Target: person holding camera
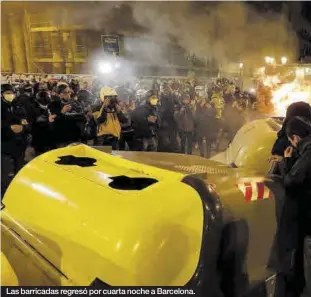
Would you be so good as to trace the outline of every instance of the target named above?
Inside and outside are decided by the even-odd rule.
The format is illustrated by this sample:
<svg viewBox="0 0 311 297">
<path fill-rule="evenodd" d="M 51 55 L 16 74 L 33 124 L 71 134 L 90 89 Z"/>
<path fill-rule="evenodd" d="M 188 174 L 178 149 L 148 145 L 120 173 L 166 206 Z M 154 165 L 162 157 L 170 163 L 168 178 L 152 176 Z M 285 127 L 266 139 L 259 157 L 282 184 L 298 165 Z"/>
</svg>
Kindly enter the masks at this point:
<svg viewBox="0 0 311 297">
<path fill-rule="evenodd" d="M 60 84 L 56 90 L 58 96 L 55 100 L 50 103 L 48 108 L 50 113 L 49 117 L 49 121 L 51 125 L 52 134 L 54 143 L 57 148 L 66 146 L 72 143 L 81 141 L 83 128 L 85 123 L 85 119 L 84 112 L 82 105 L 76 100 L 71 99 L 71 91 L 67 84 Z"/>
<path fill-rule="evenodd" d="M 92 112 L 95 120 L 97 124 L 97 136 L 94 142 L 95 145 L 100 146 L 112 146 L 113 151 L 114 150 L 118 149 L 118 142 L 120 138 L 121 132 L 121 123 L 126 123 L 128 118 L 122 113 L 120 105 L 118 103 L 117 94 L 115 90 L 109 87 L 103 87 L 100 91 L 100 103 L 92 107 Z"/>
</svg>

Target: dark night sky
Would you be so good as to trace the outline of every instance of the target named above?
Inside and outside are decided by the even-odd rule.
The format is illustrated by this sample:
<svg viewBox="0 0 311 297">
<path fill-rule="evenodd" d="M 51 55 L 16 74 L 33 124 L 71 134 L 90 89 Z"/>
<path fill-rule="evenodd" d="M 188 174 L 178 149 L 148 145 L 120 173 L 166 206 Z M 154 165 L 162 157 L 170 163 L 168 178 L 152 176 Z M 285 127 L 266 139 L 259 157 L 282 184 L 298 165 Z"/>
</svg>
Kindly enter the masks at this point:
<svg viewBox="0 0 311 297">
<path fill-rule="evenodd" d="M 307 1 L 305 2 L 303 2 L 303 9 L 302 13 L 305 18 L 311 23 L 311 2 Z"/>
</svg>

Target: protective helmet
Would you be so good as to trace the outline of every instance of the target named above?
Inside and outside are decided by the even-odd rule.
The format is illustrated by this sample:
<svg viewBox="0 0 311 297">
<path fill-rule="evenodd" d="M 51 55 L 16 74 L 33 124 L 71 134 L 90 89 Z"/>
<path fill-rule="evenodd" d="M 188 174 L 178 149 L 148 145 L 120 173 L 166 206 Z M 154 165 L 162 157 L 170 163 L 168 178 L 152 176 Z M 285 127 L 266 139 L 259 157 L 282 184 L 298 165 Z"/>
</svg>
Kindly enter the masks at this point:
<svg viewBox="0 0 311 297">
<path fill-rule="evenodd" d="M 1 87 L 1 94 L 7 91 L 10 91 L 14 93 L 16 92 L 14 87 L 10 84 L 2 84 Z"/>
<path fill-rule="evenodd" d="M 137 89 L 136 96 L 142 98 L 140 97 L 145 97 L 145 96 L 147 92 L 145 89 L 139 89 L 138 91 Z"/>
<path fill-rule="evenodd" d="M 100 90 L 100 99 L 103 100 L 104 100 L 105 97 L 112 96 L 117 96 L 117 95 L 116 91 L 112 88 L 108 87 L 102 87 Z"/>
</svg>

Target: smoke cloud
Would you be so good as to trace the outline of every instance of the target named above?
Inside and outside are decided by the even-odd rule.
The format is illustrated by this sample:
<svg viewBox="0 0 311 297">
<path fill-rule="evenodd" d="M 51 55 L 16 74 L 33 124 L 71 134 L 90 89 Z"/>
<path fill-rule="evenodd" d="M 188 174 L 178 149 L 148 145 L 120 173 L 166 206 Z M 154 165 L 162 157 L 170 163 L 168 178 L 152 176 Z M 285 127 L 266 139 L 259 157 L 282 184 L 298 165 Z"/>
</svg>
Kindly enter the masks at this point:
<svg viewBox="0 0 311 297">
<path fill-rule="evenodd" d="M 195 54 L 196 58 L 203 61 L 212 59 L 223 65 L 242 61 L 245 65 L 250 64 L 262 64 L 265 56 L 273 56 L 280 59 L 283 55 L 293 60 L 297 58 L 297 39 L 285 15 L 281 13 L 262 14 L 256 11 L 252 5 L 241 2 L 195 2 L 191 1 L 181 2 L 174 1 L 168 2 L 88 2 L 83 2 L 83 6 L 77 3 L 76 11 L 72 15 L 72 22 L 81 24 L 87 28 L 109 34 L 122 32 L 131 34 L 138 32 L 138 36 L 145 35 L 145 40 L 140 38 L 126 39 L 124 43 L 125 51 L 134 59 L 138 59 L 142 64 L 146 62 L 156 65 L 167 64 L 173 59 L 168 50 L 172 39 L 186 52 Z"/>
<path fill-rule="evenodd" d="M 192 2 L 136 2 L 132 4 L 134 20 L 149 31 L 151 35 L 158 37 L 167 37 L 172 36 L 187 52 L 192 52 L 199 58 L 215 59 L 222 64 L 241 61 L 246 62 L 263 61 L 263 57 L 268 56 L 284 56 L 292 57 L 296 55 L 297 47 L 297 43 L 296 38 L 284 16 L 280 14 L 273 14 L 263 16 L 258 13 L 248 5 L 241 2 L 229 2 L 207 3 L 196 5 Z"/>
</svg>

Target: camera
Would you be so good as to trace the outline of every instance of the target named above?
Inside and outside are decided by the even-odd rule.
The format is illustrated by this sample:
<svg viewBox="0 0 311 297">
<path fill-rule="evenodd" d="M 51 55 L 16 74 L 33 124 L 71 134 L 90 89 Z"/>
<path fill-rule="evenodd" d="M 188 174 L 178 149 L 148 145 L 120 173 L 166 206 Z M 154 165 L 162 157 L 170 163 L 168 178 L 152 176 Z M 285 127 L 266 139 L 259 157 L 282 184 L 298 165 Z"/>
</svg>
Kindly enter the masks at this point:
<svg viewBox="0 0 311 297">
<path fill-rule="evenodd" d="M 116 107 L 117 104 L 118 106 L 118 99 L 116 98 L 112 98 L 111 97 L 110 102 L 105 109 L 106 112 L 109 113 L 113 113 L 117 112 Z"/>
</svg>

